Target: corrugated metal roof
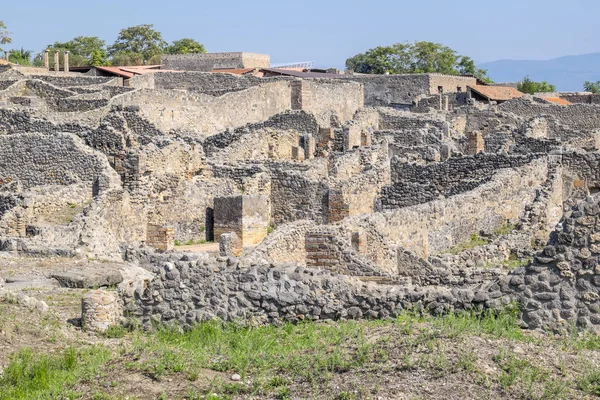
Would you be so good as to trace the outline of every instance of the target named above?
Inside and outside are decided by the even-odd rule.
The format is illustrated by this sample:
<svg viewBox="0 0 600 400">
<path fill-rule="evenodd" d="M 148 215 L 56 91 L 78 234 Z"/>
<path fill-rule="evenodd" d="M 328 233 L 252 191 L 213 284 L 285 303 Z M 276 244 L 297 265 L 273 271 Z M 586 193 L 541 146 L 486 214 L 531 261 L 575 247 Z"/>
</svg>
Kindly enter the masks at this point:
<svg viewBox="0 0 600 400">
<path fill-rule="evenodd" d="M 569 105 L 572 104 L 568 101 L 561 98 L 555 97 L 544 97 L 541 99 L 543 99 L 550 102 L 561 105 Z"/>
<path fill-rule="evenodd" d="M 350 78 L 354 76 L 352 75 L 335 74 L 329 73 L 307 72 L 303 72 L 287 69 L 266 68 L 262 68 L 263 71 L 276 74 L 295 77 L 302 78 L 332 78 L 336 79 L 345 78 Z"/>
<path fill-rule="evenodd" d="M 522 97 L 524 94 L 515 88 L 506 86 L 496 86 L 476 85 L 468 86 L 471 90 L 488 99 L 494 101 L 505 101 L 513 99 Z"/>
</svg>

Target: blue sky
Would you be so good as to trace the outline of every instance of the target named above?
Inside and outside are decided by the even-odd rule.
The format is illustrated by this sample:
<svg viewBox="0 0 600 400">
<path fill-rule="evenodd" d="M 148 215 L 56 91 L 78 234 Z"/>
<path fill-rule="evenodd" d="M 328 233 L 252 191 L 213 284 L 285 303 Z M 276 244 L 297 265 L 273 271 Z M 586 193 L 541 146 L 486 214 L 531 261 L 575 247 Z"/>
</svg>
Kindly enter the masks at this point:
<svg viewBox="0 0 600 400">
<path fill-rule="evenodd" d="M 13 36 L 12 47 L 40 51 L 48 44 L 58 41 L 66 41 L 76 36 L 99 36 L 111 45 L 121 28 L 146 23 L 154 24 L 168 42 L 188 36 L 197 39 L 211 52 L 228 51 L 247 51 L 271 54 L 271 62 L 313 61 L 319 66 L 343 66 L 346 58 L 374 46 L 406 41 L 424 40 L 440 42 L 480 62 L 502 59 L 544 59 L 567 55 L 600 52 L 599 19 L 600 1 L 596 0 L 440 0 L 369 0 L 365 1 L 311 0 L 288 1 L 284 0 L 218 0 L 204 1 L 108 0 L 84 1 L 0 0 L 0 20 L 4 20 Z"/>
</svg>

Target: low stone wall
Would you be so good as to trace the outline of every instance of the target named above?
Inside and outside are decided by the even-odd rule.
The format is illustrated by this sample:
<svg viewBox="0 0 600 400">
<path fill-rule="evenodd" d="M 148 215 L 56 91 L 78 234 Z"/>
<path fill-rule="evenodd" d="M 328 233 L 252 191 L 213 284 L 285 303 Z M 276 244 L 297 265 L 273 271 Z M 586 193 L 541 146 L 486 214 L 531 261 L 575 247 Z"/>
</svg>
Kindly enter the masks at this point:
<svg viewBox="0 0 600 400">
<path fill-rule="evenodd" d="M 498 171 L 490 181 L 470 191 L 444 199 L 391 211 L 387 211 L 365 216 L 347 218 L 340 223 L 350 229 L 355 229 L 362 226 L 366 230 L 379 232 L 390 244 L 396 244 L 414 252 L 425 259 L 431 254 L 436 254 L 460 243 L 470 240 L 471 236 L 482 231 L 489 233 L 509 220 L 515 222 L 520 218 L 536 196 L 537 189 L 547 180 L 547 163 L 545 159 L 539 159 L 521 167 Z"/>
<path fill-rule="evenodd" d="M 144 267 L 158 275 L 144 288 L 131 293 L 121 293 L 127 315 L 140 321 L 146 328 L 151 329 L 153 323 L 176 323 L 187 326 L 216 317 L 226 321 L 242 319 L 252 323 L 275 323 L 283 321 L 356 319 L 361 318 L 383 318 L 394 317 L 407 308 L 426 309 L 433 313 L 439 313 L 455 310 L 471 309 L 478 304 L 474 299 L 475 293 L 467 288 L 453 290 L 417 288 L 410 286 L 366 284 L 355 278 L 333 274 L 328 271 L 263 264 L 258 264 L 249 268 L 238 268 L 238 261 L 230 258 L 204 258 L 189 260 L 189 256 L 172 256 L 143 262 Z"/>
</svg>

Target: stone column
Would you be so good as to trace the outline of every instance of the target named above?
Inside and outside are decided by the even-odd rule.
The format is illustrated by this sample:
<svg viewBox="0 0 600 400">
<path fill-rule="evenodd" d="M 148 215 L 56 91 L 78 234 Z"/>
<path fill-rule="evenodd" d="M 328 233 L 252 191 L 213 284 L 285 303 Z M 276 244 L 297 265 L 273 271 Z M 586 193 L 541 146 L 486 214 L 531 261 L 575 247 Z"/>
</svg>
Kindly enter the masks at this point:
<svg viewBox="0 0 600 400">
<path fill-rule="evenodd" d="M 64 54 L 64 69 L 63 67 L 64 72 L 69 72 L 69 51 L 65 51 Z"/>
<path fill-rule="evenodd" d="M 444 107 L 445 111 L 448 111 L 449 109 L 449 98 L 448 96 L 444 96 Z"/>
<path fill-rule="evenodd" d="M 106 331 L 110 326 L 119 324 L 122 313 L 116 293 L 100 290 L 94 290 L 85 294 L 82 299 L 82 326 L 84 330 L 102 332 Z"/>
<path fill-rule="evenodd" d="M 59 56 L 59 52 L 57 51 L 55 51 L 54 56 L 54 70 L 55 72 L 59 72 L 60 68 Z"/>
<path fill-rule="evenodd" d="M 45 50 L 44 53 L 44 67 L 48 70 L 50 69 L 49 58 L 49 50 Z"/>
</svg>

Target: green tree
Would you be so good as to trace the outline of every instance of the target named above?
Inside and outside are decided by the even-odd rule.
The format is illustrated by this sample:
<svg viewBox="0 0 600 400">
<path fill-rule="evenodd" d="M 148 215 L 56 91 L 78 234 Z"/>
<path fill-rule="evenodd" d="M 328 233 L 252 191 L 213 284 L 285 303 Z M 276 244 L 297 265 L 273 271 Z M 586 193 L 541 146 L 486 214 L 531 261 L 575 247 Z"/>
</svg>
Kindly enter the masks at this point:
<svg viewBox="0 0 600 400">
<path fill-rule="evenodd" d="M 492 83 L 491 78 L 487 74 L 487 70 L 477 68 L 474 62 L 470 57 L 466 56 L 462 56 L 459 61 L 457 67 L 459 74 L 464 75 L 472 75 L 486 83 Z"/>
<path fill-rule="evenodd" d="M 200 53 L 206 53 L 207 51 L 204 46 L 195 40 L 190 38 L 184 38 L 179 40 L 173 41 L 173 43 L 165 49 L 165 54 L 177 54 Z"/>
<path fill-rule="evenodd" d="M 14 49 L 9 51 L 9 61 L 15 64 L 27 66 L 33 65 L 31 63 L 32 52 L 22 48 L 20 49 Z"/>
<path fill-rule="evenodd" d="M 46 46 L 49 51 L 50 62 L 51 68 L 54 63 L 54 54 L 57 50 L 60 54 L 60 58 L 59 62 L 63 64 L 64 52 L 69 50 L 69 62 L 70 66 L 77 67 L 93 65 L 107 65 L 107 53 L 105 47 L 105 41 L 97 37 L 78 36 L 71 40 L 66 42 L 55 42 L 54 44 Z M 95 56 L 95 63 L 92 63 L 92 57 Z"/>
<path fill-rule="evenodd" d="M 524 93 L 532 94 L 546 92 L 555 92 L 556 90 L 554 85 L 550 84 L 546 81 L 538 82 L 532 81 L 527 75 L 522 81 L 518 83 L 517 89 Z"/>
<path fill-rule="evenodd" d="M 114 53 L 111 59 L 111 65 L 118 66 L 139 66 L 144 64 L 143 54 L 131 52 L 123 51 L 121 52 Z"/>
<path fill-rule="evenodd" d="M 594 94 L 599 94 L 600 92 L 600 81 L 593 82 L 587 81 L 584 84 L 584 89 L 585 91 L 590 92 Z"/>
<path fill-rule="evenodd" d="M 121 30 L 117 39 L 113 45 L 109 47 L 108 51 L 110 56 L 114 59 L 117 54 L 120 54 L 117 59 L 121 60 L 127 58 L 122 55 L 127 53 L 127 57 L 131 57 L 133 54 L 142 56 L 142 63 L 148 62 L 151 58 L 162 54 L 167 44 L 162 38 L 161 33 L 153 29 L 153 25 L 149 24 L 144 24 L 127 28 Z"/>
<path fill-rule="evenodd" d="M 89 64 L 92 66 L 108 66 L 111 64 L 110 63 L 107 59 L 107 55 L 105 51 L 99 49 L 92 52 L 90 56 L 90 60 Z"/>
<path fill-rule="evenodd" d="M 346 60 L 346 67 L 358 73 L 371 74 L 383 74 L 388 73 L 393 74 L 397 74 L 410 72 L 410 55 L 408 50 L 409 45 L 398 43 L 390 46 L 379 46 L 368 50 L 364 53 L 359 54 Z"/>
<path fill-rule="evenodd" d="M 3 21 L 0 20 L 0 45 L 9 44 L 13 41 L 12 40 L 10 36 L 10 32 L 8 32 L 7 28 Z M 3 50 L 1 46 L 0 50 Z"/>
<path fill-rule="evenodd" d="M 485 81 L 491 82 L 486 70 L 476 68 L 475 64 L 470 57 L 462 56 L 452 49 L 439 43 L 421 41 L 410 44 L 400 43 L 389 46 L 381 46 L 370 49 L 363 53 L 354 56 L 346 60 L 346 67 L 359 73 L 372 74 L 381 74 L 388 73 L 392 74 L 411 73 L 441 73 L 454 75 L 463 74 L 473 75 Z"/>
</svg>

